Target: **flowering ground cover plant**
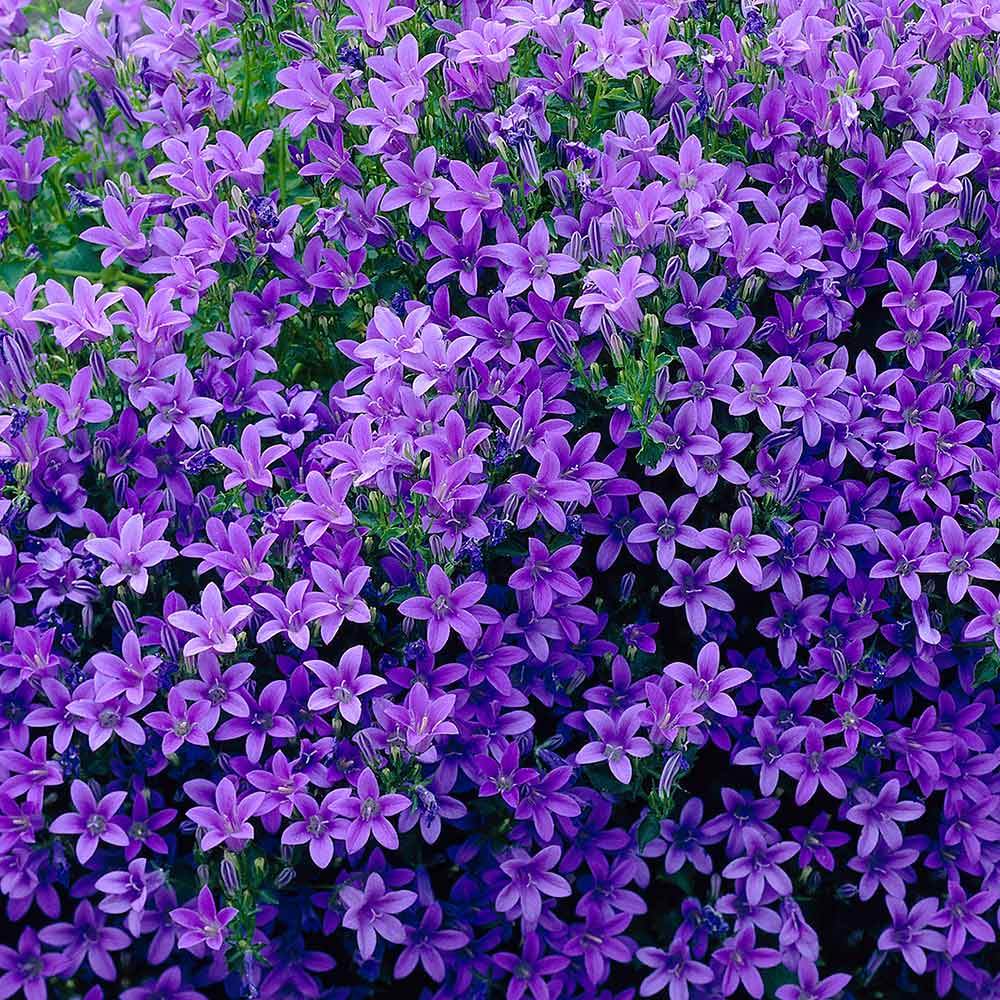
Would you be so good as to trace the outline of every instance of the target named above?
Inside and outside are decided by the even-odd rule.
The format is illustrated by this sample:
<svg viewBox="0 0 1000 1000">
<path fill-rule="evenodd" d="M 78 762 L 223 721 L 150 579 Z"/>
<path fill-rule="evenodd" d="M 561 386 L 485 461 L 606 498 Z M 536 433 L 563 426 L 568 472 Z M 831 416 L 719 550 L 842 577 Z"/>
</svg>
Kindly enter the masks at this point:
<svg viewBox="0 0 1000 1000">
<path fill-rule="evenodd" d="M 210 1000 L 217 997 L 565 1000 L 1000 997 L 997 905 L 1000 900 L 1000 454 L 1000 5 L 994 0 L 744 0 L 466 0 L 458 5 L 386 0 L 96 0 L 87 7 L 0 0 L 0 894 L 0 1000 Z"/>
</svg>

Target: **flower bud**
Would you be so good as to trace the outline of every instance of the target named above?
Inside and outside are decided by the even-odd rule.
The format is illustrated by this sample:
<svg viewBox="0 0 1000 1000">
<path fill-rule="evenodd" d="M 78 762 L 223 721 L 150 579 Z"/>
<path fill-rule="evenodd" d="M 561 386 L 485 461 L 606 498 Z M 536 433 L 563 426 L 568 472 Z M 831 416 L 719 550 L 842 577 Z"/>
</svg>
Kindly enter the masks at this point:
<svg viewBox="0 0 1000 1000">
<path fill-rule="evenodd" d="M 278 36 L 279 41 L 288 48 L 309 58 L 313 58 L 316 53 L 315 47 L 303 37 L 295 32 L 291 31 L 281 31 Z"/>
<path fill-rule="evenodd" d="M 670 386 L 670 377 L 668 365 L 664 365 L 657 370 L 654 382 L 654 397 L 657 403 L 662 406 L 666 401 Z"/>
<path fill-rule="evenodd" d="M 101 386 L 106 385 L 107 379 L 107 369 L 106 360 L 103 354 L 100 350 L 95 348 L 91 351 L 89 359 L 89 366 L 96 382 Z"/>
<path fill-rule="evenodd" d="M 241 885 L 239 874 L 235 864 L 231 858 L 227 856 L 223 860 L 220 867 L 221 879 L 225 891 L 231 895 L 233 895 L 240 891 Z"/>
<path fill-rule="evenodd" d="M 130 609 L 121 600 L 115 600 L 112 604 L 112 609 L 115 619 L 122 631 L 126 633 L 135 631 L 135 623 Z"/>
<path fill-rule="evenodd" d="M 416 266 L 419 262 L 419 258 L 412 244 L 405 240 L 400 239 L 396 243 L 396 250 L 399 257 L 405 263 L 411 266 Z"/>
<path fill-rule="evenodd" d="M 682 268 L 682 258 L 674 254 L 668 261 L 665 268 L 661 286 L 665 289 L 673 288 L 677 284 Z"/>
</svg>

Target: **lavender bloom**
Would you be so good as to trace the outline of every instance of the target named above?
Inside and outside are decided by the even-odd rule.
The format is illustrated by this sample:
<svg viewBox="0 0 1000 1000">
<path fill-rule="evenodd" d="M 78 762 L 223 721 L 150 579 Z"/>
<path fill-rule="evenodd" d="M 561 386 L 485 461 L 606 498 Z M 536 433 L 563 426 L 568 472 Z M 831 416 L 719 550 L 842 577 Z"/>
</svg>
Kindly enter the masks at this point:
<svg viewBox="0 0 1000 1000">
<path fill-rule="evenodd" d="M 480 637 L 483 624 L 496 620 L 496 613 L 491 609 L 478 603 L 486 591 L 486 584 L 473 577 L 454 588 L 441 568 L 435 565 L 430 568 L 427 577 L 428 597 L 411 597 L 400 605 L 400 612 L 408 617 L 428 621 L 427 632 L 428 645 L 433 653 L 443 648 L 451 631 L 456 631 L 470 650 Z"/>
<path fill-rule="evenodd" d="M 252 609 L 245 605 L 235 605 L 224 611 L 221 593 L 215 583 L 208 583 L 202 595 L 201 614 L 190 611 L 174 611 L 169 617 L 170 624 L 194 636 L 185 643 L 184 654 L 190 656 L 203 652 L 232 653 L 237 649 L 237 640 L 233 632 L 252 614 Z"/>
<path fill-rule="evenodd" d="M 216 786 L 214 794 L 214 808 L 200 805 L 187 810 L 187 815 L 202 829 L 201 846 L 205 852 L 223 843 L 231 850 L 241 850 L 254 836 L 254 829 L 249 820 L 256 815 L 264 797 L 263 793 L 255 792 L 237 797 L 237 785 L 231 778 L 225 778 Z"/>
<path fill-rule="evenodd" d="M 195 899 L 193 906 L 179 907 L 172 910 L 170 916 L 175 925 L 181 930 L 177 943 L 181 948 L 192 949 L 203 945 L 214 951 L 223 950 L 228 932 L 226 927 L 237 917 L 237 909 L 228 906 L 218 910 L 211 891 L 208 886 L 204 886 Z"/>
<path fill-rule="evenodd" d="M 728 530 L 720 528 L 710 528 L 701 532 L 700 537 L 705 544 L 719 553 L 709 561 L 710 578 L 713 582 L 726 579 L 735 567 L 744 579 L 752 585 L 759 585 L 763 578 L 763 571 L 758 557 L 773 555 L 781 548 L 777 541 L 764 534 L 752 534 L 752 511 L 746 507 L 740 507 L 732 516 Z"/>
<path fill-rule="evenodd" d="M 652 751 L 649 741 L 636 735 L 645 715 L 645 708 L 641 705 L 630 705 L 617 719 L 602 710 L 594 709 L 585 712 L 585 717 L 598 736 L 598 740 L 587 743 L 576 755 L 576 763 L 583 764 L 607 761 L 612 774 L 625 785 L 632 781 L 632 766 L 630 757 L 642 758 L 650 755 Z"/>
<path fill-rule="evenodd" d="M 377 780 L 369 766 L 364 769 L 358 778 L 355 790 L 355 795 L 337 802 L 334 809 L 349 821 L 345 833 L 347 851 L 353 853 L 363 848 L 371 836 L 387 849 L 395 849 L 399 846 L 398 834 L 388 819 L 406 809 L 410 803 L 408 797 L 395 793 L 381 794 Z"/>
<path fill-rule="evenodd" d="M 908 910 L 904 902 L 887 895 L 886 902 L 892 921 L 890 928 L 883 931 L 878 940 L 878 947 L 887 950 L 899 949 L 907 965 L 918 975 L 923 973 L 927 967 L 926 951 L 942 951 L 947 947 L 945 937 L 937 931 L 927 929 L 937 914 L 937 899 L 921 899 Z"/>
<path fill-rule="evenodd" d="M 353 646 L 342 655 L 336 667 L 322 660 L 308 660 L 305 665 L 323 685 L 309 696 L 308 706 L 312 711 L 323 712 L 336 707 L 341 717 L 353 724 L 359 723 L 362 711 L 361 696 L 385 684 L 385 679 L 370 673 L 360 673 L 364 659 L 363 646 Z"/>
<path fill-rule="evenodd" d="M 404 927 L 395 915 L 408 909 L 417 899 L 417 894 L 409 890 L 388 891 L 380 874 L 373 873 L 368 876 L 363 891 L 346 885 L 340 889 L 340 897 L 347 906 L 343 919 L 344 926 L 356 931 L 359 951 L 363 958 L 370 958 L 374 953 L 378 937 L 394 943 L 403 943 L 406 938 Z"/>
<path fill-rule="evenodd" d="M 919 568 L 921 572 L 936 573 L 948 573 L 947 592 L 950 600 L 956 602 L 965 596 L 971 579 L 1000 580 L 1000 569 L 993 561 L 983 558 L 983 554 L 995 543 L 1000 532 L 995 528 L 981 528 L 967 537 L 954 517 L 944 516 L 941 522 L 941 540 L 945 551 L 928 555 L 921 559 Z"/>
<path fill-rule="evenodd" d="M 123 829 L 113 821 L 127 797 L 127 793 L 123 791 L 107 793 L 98 802 L 87 783 L 77 779 L 70 786 L 70 796 L 76 811 L 58 816 L 49 826 L 50 831 L 56 834 L 77 836 L 76 853 L 80 863 L 85 863 L 93 856 L 101 842 L 123 847 L 127 846 L 128 838 Z"/>
<path fill-rule="evenodd" d="M 139 594 L 144 594 L 148 586 L 150 568 L 176 556 L 178 551 L 161 538 L 167 527 L 167 521 L 161 518 L 147 525 L 141 514 L 135 514 L 122 523 L 116 540 L 112 537 L 87 540 L 85 544 L 88 551 L 111 564 L 101 573 L 101 582 L 108 586 L 114 586 L 127 580 L 132 590 Z"/>
<path fill-rule="evenodd" d="M 899 801 L 900 783 L 896 778 L 888 779 L 876 795 L 860 787 L 855 794 L 859 801 L 846 812 L 847 819 L 862 826 L 857 845 L 859 856 L 864 857 L 870 854 L 881 840 L 890 848 L 898 848 L 904 840 L 897 821 L 910 821 L 920 817 L 925 811 L 924 806 L 917 802 Z"/>
<path fill-rule="evenodd" d="M 0 979 L 0 995 L 10 996 L 20 989 L 28 1000 L 44 1000 L 47 996 L 46 980 L 62 975 L 68 963 L 64 954 L 43 953 L 38 933 L 34 929 L 26 927 L 21 932 L 15 948 L 0 944 L 0 970 L 4 971 Z"/>
<path fill-rule="evenodd" d="M 561 898 L 569 895 L 571 891 L 568 880 L 550 871 L 560 856 L 559 846 L 549 846 L 532 855 L 521 849 L 515 849 L 510 858 L 500 864 L 500 868 L 510 881 L 501 890 L 496 899 L 496 909 L 511 919 L 520 918 L 526 928 L 534 928 L 542 915 L 542 896 Z"/>
</svg>

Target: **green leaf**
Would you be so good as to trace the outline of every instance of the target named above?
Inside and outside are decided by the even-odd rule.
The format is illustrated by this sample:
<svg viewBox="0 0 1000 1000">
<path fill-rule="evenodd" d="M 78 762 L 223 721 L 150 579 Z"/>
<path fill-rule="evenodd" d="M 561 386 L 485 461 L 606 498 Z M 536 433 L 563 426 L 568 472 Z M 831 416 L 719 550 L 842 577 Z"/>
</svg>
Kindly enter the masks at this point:
<svg viewBox="0 0 1000 1000">
<path fill-rule="evenodd" d="M 1000 653 L 995 651 L 985 655 L 976 666 L 974 684 L 977 687 L 988 685 L 995 681 L 1000 674 Z"/>
<path fill-rule="evenodd" d="M 637 833 L 637 840 L 640 851 L 650 844 L 660 833 L 660 821 L 651 813 L 644 818 L 639 827 Z"/>
<path fill-rule="evenodd" d="M 645 467 L 652 467 L 656 465 L 662 457 L 664 450 L 664 445 L 647 437 L 645 438 L 638 454 L 638 461 Z"/>
</svg>

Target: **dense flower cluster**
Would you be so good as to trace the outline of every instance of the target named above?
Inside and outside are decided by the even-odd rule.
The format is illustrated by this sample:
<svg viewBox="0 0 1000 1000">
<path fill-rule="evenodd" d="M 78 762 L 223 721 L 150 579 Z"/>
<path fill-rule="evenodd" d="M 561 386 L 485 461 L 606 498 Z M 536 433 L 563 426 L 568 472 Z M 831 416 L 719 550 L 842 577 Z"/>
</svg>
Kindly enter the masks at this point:
<svg viewBox="0 0 1000 1000">
<path fill-rule="evenodd" d="M 997 906 L 1000 901 L 1000 275 L 1000 4 L 995 0 L 465 0 L 459 5 L 398 0 L 95 0 L 83 11 L 36 0 L 0 0 L 0 895 L 0 999 L 201 1000 L 214 997 L 631 1000 L 1000 997 Z"/>
</svg>

